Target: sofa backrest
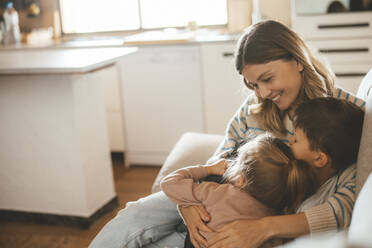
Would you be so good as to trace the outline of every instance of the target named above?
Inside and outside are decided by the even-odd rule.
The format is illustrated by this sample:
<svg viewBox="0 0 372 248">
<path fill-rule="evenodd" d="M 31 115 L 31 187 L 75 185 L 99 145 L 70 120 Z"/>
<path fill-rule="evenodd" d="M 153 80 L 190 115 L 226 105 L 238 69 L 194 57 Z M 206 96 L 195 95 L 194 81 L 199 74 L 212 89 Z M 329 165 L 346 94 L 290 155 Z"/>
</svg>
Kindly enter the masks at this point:
<svg viewBox="0 0 372 248">
<path fill-rule="evenodd" d="M 362 81 L 358 91 L 357 96 L 365 100 L 366 102 L 366 108 L 364 121 L 361 142 L 358 155 L 357 166 L 356 189 L 356 194 L 358 195 L 361 188 L 372 170 L 372 154 L 371 150 L 372 144 L 372 68 Z"/>
</svg>

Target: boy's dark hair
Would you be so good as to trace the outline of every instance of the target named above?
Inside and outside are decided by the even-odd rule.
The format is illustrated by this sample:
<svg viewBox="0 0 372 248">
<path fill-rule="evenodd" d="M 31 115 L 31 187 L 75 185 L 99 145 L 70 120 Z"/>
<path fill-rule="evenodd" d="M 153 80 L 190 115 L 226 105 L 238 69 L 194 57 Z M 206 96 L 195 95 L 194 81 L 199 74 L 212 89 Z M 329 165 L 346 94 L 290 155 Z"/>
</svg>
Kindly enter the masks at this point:
<svg viewBox="0 0 372 248">
<path fill-rule="evenodd" d="M 358 153 L 362 130 L 364 115 L 364 111 L 356 105 L 348 101 L 330 97 L 324 97 L 312 99 L 300 104 L 295 111 L 293 124 L 295 128 L 301 128 L 304 132 L 310 144 L 310 149 L 314 151 L 321 151 L 327 154 L 331 158 L 332 167 L 339 172 L 345 169 L 357 160 Z"/>
</svg>

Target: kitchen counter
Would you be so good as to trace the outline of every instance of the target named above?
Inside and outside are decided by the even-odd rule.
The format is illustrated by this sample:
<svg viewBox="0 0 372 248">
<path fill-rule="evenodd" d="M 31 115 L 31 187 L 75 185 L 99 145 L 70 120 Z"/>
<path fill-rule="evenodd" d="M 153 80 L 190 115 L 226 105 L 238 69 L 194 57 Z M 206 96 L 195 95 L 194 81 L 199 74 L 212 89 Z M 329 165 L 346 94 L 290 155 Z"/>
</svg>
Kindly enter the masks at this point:
<svg viewBox="0 0 372 248">
<path fill-rule="evenodd" d="M 133 47 L 134 48 L 98 48 L 76 49 L 42 49 L 14 50 L 0 51 L 0 74 L 42 74 L 65 73 L 83 73 L 97 69 L 111 64 L 118 60 L 121 57 L 136 51 L 138 49 Z"/>
<path fill-rule="evenodd" d="M 48 43 L 38 44 L 34 45 L 30 44 L 0 45 L 0 51 L 9 50 L 22 50 L 35 49 L 39 50 L 48 49 L 85 48 L 102 48 L 130 46 L 151 45 L 161 45 L 184 44 L 190 44 L 210 42 L 220 42 L 237 41 L 240 35 L 241 34 L 232 34 L 219 31 L 207 30 L 201 29 L 194 32 L 175 29 L 165 29 L 167 30 L 153 31 L 148 31 L 133 35 L 118 37 L 120 36 L 112 37 L 103 37 L 81 38 L 77 38 L 69 40 L 62 40 L 52 41 Z"/>
<path fill-rule="evenodd" d="M 2 145 L 0 152 L 0 161 L 2 172 L 0 176 L 0 209 L 32 214 L 42 221 L 43 213 L 61 222 L 73 220 L 85 226 L 102 213 L 103 209 L 117 201 L 113 180 L 105 107 L 104 88 L 105 84 L 118 73 L 117 62 L 125 55 L 135 52 L 137 48 L 97 48 L 95 49 L 60 49 L 12 50 L 0 52 L 0 117 L 1 129 L 0 134 Z"/>
</svg>

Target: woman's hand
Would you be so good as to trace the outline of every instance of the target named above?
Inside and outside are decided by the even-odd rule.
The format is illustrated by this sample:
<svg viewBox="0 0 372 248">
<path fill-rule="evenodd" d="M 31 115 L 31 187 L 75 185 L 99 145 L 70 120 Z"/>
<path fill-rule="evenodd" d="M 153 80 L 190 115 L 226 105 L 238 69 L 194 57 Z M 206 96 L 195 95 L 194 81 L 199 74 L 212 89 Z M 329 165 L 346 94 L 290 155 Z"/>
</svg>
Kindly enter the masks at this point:
<svg viewBox="0 0 372 248">
<path fill-rule="evenodd" d="M 265 227 L 265 223 L 262 218 L 257 220 L 238 220 L 226 225 L 220 229 L 215 232 L 219 233 L 208 242 L 208 248 L 219 248 L 221 247 L 226 248 L 237 248 L 235 247 L 244 248 L 255 248 L 259 246 L 271 237 L 267 231 L 269 229 Z"/>
<path fill-rule="evenodd" d="M 228 163 L 225 159 L 221 159 L 216 162 L 213 164 L 204 166 L 207 168 L 208 174 L 221 175 L 223 175 L 227 168 L 229 164 Z"/>
<path fill-rule="evenodd" d="M 201 235 L 199 231 L 201 231 L 214 232 L 204 223 L 210 221 L 210 216 L 206 210 L 203 206 L 191 206 L 185 207 L 179 206 L 179 209 L 186 223 L 188 230 L 190 234 L 190 239 L 195 248 L 209 247 L 208 246 L 208 244 L 205 238 Z"/>
</svg>

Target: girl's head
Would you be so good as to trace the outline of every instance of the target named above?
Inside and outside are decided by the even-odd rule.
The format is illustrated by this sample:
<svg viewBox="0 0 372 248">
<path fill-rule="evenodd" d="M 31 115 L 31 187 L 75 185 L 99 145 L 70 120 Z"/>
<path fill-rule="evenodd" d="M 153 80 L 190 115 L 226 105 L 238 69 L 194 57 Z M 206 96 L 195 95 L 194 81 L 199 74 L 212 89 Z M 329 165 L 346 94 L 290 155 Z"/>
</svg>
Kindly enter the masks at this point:
<svg viewBox="0 0 372 248">
<path fill-rule="evenodd" d="M 227 182 L 233 183 L 241 180 L 240 188 L 249 193 L 259 201 L 279 211 L 285 210 L 292 213 L 298 205 L 300 203 L 316 189 L 316 184 L 315 179 L 308 165 L 295 161 L 290 148 L 279 139 L 267 134 L 258 136 L 241 147 L 236 162 L 226 170 L 224 177 Z"/>
<path fill-rule="evenodd" d="M 262 103 L 258 112 L 265 128 L 269 131 L 276 133 L 284 133 L 285 131 L 281 118 L 282 118 L 281 111 L 287 111 L 301 102 L 312 98 L 332 95 L 333 79 L 333 74 L 321 63 L 313 56 L 310 50 L 299 36 L 294 32 L 281 23 L 269 20 L 261 22 L 251 26 L 247 32 L 243 34 L 238 43 L 235 62 L 237 71 L 244 76 L 244 81 L 247 87 L 255 91 L 260 103 Z"/>
</svg>

